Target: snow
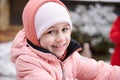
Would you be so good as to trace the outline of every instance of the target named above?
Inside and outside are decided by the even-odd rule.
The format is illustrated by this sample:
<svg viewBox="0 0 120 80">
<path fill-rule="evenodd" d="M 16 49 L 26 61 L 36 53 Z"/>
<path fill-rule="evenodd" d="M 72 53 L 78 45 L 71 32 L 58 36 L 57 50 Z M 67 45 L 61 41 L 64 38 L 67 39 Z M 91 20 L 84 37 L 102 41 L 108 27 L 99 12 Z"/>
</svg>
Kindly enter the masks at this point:
<svg viewBox="0 0 120 80">
<path fill-rule="evenodd" d="M 97 4 L 94 5 L 90 5 L 87 7 L 83 5 L 78 5 L 75 10 L 70 12 L 71 14 L 71 16 L 73 24 L 74 26 L 74 24 L 80 28 L 78 29 L 82 32 L 87 33 L 92 36 L 92 35 L 96 34 L 100 34 L 99 33 L 108 40 L 109 40 L 109 33 L 111 26 L 113 22 L 117 16 L 114 12 L 113 12 L 115 8 L 114 6 L 110 6 L 104 5 L 104 6 L 97 3 Z"/>
<path fill-rule="evenodd" d="M 7 42 L 5 43 L 0 43 L 0 53 L 1 51 L 0 56 L 0 80 L 15 80 L 15 75 L 16 73 L 14 64 L 11 62 L 10 53 L 10 48 L 12 44 L 12 42 Z"/>
</svg>

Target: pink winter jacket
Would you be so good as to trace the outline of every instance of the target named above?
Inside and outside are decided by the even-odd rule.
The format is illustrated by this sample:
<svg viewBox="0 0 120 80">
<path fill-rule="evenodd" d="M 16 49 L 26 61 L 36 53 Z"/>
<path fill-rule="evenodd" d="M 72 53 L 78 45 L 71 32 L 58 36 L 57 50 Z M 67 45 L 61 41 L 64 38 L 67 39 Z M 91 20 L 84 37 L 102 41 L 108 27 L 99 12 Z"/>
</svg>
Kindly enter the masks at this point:
<svg viewBox="0 0 120 80">
<path fill-rule="evenodd" d="M 108 64 L 101 61 L 97 62 L 95 60 L 86 58 L 81 56 L 80 55 L 79 53 L 75 51 L 74 53 L 73 53 L 67 58 L 63 61 L 61 61 L 54 56 L 55 55 L 45 53 L 41 51 L 39 51 L 28 45 L 26 39 L 24 29 L 17 34 L 17 35 L 13 42 L 13 44 L 11 50 L 11 55 L 12 61 L 15 63 L 16 67 L 17 75 L 17 80 L 120 80 L 120 67 L 114 66 L 112 66 Z"/>
</svg>

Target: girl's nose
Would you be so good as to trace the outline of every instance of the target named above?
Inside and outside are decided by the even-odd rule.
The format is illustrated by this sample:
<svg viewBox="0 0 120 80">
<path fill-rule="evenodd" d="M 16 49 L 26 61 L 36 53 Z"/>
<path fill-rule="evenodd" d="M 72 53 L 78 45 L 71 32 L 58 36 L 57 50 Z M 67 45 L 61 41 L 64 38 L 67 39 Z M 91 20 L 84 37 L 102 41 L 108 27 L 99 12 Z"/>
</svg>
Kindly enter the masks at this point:
<svg viewBox="0 0 120 80">
<path fill-rule="evenodd" d="M 56 42 L 63 42 L 65 39 L 65 35 L 63 33 L 59 33 L 56 38 Z"/>
</svg>

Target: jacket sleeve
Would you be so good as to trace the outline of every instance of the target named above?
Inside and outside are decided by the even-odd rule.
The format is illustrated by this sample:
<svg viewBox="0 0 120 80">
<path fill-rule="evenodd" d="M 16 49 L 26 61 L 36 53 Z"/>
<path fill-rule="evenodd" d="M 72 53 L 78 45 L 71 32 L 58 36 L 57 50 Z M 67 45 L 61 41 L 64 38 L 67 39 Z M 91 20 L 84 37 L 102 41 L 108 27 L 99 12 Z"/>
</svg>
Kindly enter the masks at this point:
<svg viewBox="0 0 120 80">
<path fill-rule="evenodd" d="M 106 63 L 102 61 L 100 61 L 98 62 L 93 59 L 91 59 L 83 57 L 78 53 L 77 52 L 75 56 L 74 54 L 76 61 L 75 60 L 77 68 L 76 74 L 78 79 L 79 80 L 120 80 L 120 67 L 116 66 L 112 66 L 107 63 Z"/>
<path fill-rule="evenodd" d="M 40 64 L 38 64 L 38 62 L 31 57 L 30 57 L 27 55 L 23 55 L 19 56 L 18 60 L 17 58 L 15 65 L 16 63 L 17 76 L 17 80 L 56 80 L 52 78 L 48 72 L 43 69 L 42 68 Z"/>
<path fill-rule="evenodd" d="M 113 43 L 118 44 L 120 44 L 120 17 L 117 17 L 115 21 L 112 26 L 110 33 L 110 39 L 111 39 Z"/>
</svg>

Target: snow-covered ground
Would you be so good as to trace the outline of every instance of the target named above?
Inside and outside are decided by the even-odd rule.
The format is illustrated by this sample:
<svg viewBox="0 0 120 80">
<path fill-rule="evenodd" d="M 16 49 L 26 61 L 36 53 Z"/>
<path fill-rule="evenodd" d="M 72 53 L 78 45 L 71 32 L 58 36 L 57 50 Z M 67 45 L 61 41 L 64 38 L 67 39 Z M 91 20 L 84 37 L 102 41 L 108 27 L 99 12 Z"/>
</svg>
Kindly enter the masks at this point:
<svg viewBox="0 0 120 80">
<path fill-rule="evenodd" d="M 12 44 L 12 40 L 11 42 L 1 43 L 0 44 L 0 80 L 15 80 L 15 75 L 16 73 L 14 64 L 11 62 L 10 53 L 10 48 Z"/>
</svg>

